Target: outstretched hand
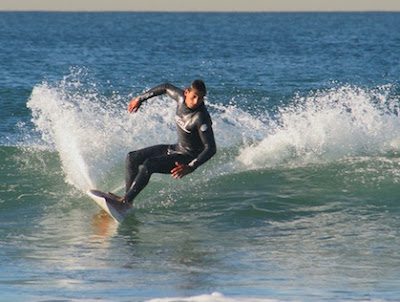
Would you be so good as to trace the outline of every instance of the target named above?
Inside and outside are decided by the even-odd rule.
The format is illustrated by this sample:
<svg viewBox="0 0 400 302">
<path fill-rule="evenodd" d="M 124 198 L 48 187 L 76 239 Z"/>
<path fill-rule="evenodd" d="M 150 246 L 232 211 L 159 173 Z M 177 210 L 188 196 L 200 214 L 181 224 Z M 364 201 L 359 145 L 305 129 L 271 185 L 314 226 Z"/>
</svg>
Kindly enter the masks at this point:
<svg viewBox="0 0 400 302">
<path fill-rule="evenodd" d="M 141 105 L 141 102 L 140 102 L 138 97 L 134 97 L 136 98 L 133 98 L 130 102 L 128 106 L 128 109 L 129 113 L 132 113 L 132 111 L 137 112 Z"/>
<path fill-rule="evenodd" d="M 189 166 L 185 164 L 181 164 L 177 162 L 175 162 L 176 167 L 171 170 L 172 177 L 176 179 L 179 179 L 188 174 L 192 172 L 192 170 Z"/>
</svg>

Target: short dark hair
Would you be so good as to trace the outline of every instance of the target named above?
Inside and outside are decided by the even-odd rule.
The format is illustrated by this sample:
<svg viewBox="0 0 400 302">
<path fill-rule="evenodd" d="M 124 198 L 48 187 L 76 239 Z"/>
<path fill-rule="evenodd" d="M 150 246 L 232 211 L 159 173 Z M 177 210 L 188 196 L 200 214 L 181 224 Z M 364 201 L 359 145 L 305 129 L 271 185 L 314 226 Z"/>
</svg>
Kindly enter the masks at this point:
<svg viewBox="0 0 400 302">
<path fill-rule="evenodd" d="M 192 81 L 189 87 L 189 90 L 195 89 L 199 91 L 204 93 L 205 96 L 207 92 L 207 90 L 205 84 L 202 80 L 198 79 L 195 79 L 197 80 Z"/>
</svg>

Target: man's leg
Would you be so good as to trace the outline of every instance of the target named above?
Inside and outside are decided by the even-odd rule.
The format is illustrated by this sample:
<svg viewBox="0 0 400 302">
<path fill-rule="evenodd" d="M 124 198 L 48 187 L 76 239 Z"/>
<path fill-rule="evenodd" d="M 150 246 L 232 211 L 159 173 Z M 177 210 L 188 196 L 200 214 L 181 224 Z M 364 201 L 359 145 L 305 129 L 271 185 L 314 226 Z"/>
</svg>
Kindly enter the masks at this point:
<svg viewBox="0 0 400 302">
<path fill-rule="evenodd" d="M 125 173 L 126 189 L 126 193 L 130 189 L 139 171 L 139 167 L 143 164 L 146 159 L 159 156 L 166 155 L 168 149 L 168 145 L 158 145 L 150 147 L 130 152 L 126 158 Z"/>
<path fill-rule="evenodd" d="M 150 178 L 153 173 L 157 173 L 170 174 L 171 170 L 175 167 L 175 162 L 183 163 L 187 164 L 193 159 L 192 157 L 179 154 L 174 154 L 170 155 L 164 155 L 156 157 L 152 157 L 145 160 L 141 166 L 139 167 L 137 175 L 128 191 L 126 192 L 125 199 L 126 202 L 132 203 L 133 199 L 141 192 L 148 183 Z"/>
</svg>

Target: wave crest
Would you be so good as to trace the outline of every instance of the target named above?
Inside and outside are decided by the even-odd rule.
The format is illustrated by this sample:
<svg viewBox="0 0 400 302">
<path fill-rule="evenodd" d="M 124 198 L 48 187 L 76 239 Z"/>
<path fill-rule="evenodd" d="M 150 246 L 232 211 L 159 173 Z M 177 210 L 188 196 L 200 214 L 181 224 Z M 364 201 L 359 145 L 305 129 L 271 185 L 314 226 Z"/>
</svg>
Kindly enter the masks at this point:
<svg viewBox="0 0 400 302">
<path fill-rule="evenodd" d="M 269 125 L 269 132 L 263 139 L 256 141 L 241 149 L 237 159 L 247 167 L 256 168 L 263 168 L 285 163 L 295 164 L 336 160 L 353 156 L 375 155 L 387 152 L 397 152 L 400 147 L 400 141 L 397 134 L 400 130 L 399 107 L 397 98 L 391 95 L 392 87 L 388 85 L 374 89 L 363 89 L 358 87 L 344 86 L 323 91 L 318 91 L 305 97 L 296 96 L 289 105 L 278 108 L 274 118 Z"/>
</svg>

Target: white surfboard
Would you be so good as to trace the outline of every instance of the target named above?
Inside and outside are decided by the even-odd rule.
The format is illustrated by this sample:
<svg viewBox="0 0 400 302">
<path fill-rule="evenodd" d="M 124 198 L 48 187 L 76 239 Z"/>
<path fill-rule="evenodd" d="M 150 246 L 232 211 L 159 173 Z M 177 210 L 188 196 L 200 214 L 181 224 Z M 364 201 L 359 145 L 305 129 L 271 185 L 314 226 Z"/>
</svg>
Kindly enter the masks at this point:
<svg viewBox="0 0 400 302">
<path fill-rule="evenodd" d="M 98 190 L 90 189 L 85 193 L 90 197 L 105 211 L 118 223 L 122 223 L 122 222 L 127 214 L 132 211 L 132 206 L 128 203 L 122 203 L 116 200 L 115 197 L 107 193 Z"/>
</svg>

